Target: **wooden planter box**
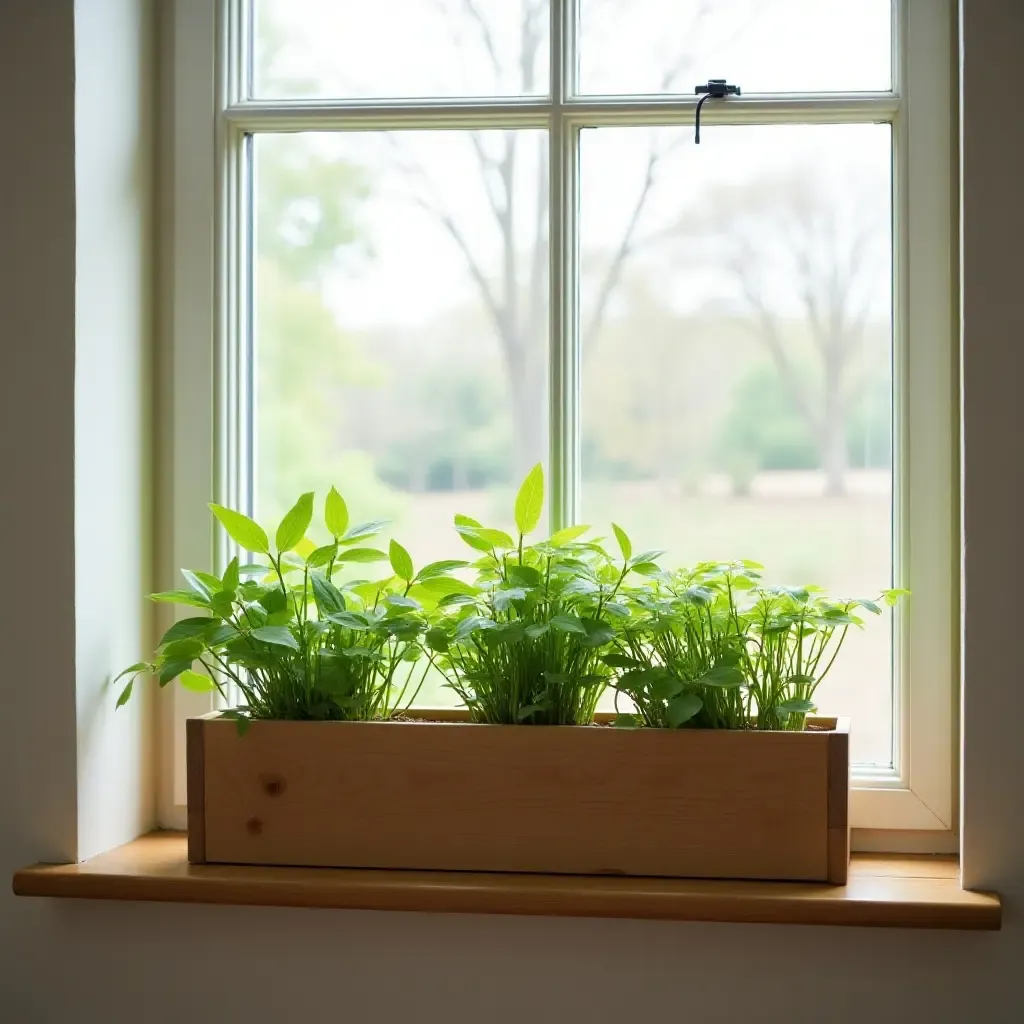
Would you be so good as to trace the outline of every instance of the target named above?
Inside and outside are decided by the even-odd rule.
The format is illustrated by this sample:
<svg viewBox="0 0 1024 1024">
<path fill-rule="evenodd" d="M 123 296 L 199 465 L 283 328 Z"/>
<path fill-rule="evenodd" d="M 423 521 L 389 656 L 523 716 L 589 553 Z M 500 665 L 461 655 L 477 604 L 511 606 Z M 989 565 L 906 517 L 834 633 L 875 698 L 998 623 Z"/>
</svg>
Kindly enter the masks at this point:
<svg viewBox="0 0 1024 1024">
<path fill-rule="evenodd" d="M 846 720 L 818 719 L 815 730 L 799 733 L 475 725 L 461 721 L 362 723 L 256 722 L 240 737 L 233 721 L 208 717 L 187 722 L 189 858 L 192 863 L 213 863 L 801 880 L 846 883 L 849 854 L 848 807 L 848 725 Z"/>
</svg>

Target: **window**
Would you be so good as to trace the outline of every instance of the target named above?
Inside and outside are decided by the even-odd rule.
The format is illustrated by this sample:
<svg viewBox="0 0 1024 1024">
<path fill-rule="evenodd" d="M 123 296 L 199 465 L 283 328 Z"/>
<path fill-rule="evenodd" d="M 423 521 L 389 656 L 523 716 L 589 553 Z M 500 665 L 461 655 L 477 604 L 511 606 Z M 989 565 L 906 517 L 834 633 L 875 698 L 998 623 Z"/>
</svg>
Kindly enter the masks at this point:
<svg viewBox="0 0 1024 1024">
<path fill-rule="evenodd" d="M 681 562 L 708 557 L 749 557 L 765 563 L 769 576 L 858 594 L 898 584 L 915 592 L 905 609 L 850 640 L 839 669 L 818 692 L 821 710 L 853 718 L 854 825 L 864 828 L 946 830 L 952 822 L 955 565 L 951 3 L 928 0 L 395 0 L 373 5 L 310 0 L 209 0 L 175 14 L 174 463 L 177 561 L 208 557 L 212 533 L 201 512 L 212 479 L 218 497 L 272 521 L 300 490 L 340 485 L 361 518 L 390 518 L 396 534 L 424 560 L 449 550 L 455 511 L 499 519 L 514 480 L 539 459 L 546 467 L 553 525 L 621 519 Z M 694 146 L 695 83 L 725 73 L 744 93 L 703 106 L 701 146 Z M 204 372 L 212 383 L 208 408 L 199 398 Z M 215 95 L 216 132 L 209 132 L 210 95 Z"/>
</svg>

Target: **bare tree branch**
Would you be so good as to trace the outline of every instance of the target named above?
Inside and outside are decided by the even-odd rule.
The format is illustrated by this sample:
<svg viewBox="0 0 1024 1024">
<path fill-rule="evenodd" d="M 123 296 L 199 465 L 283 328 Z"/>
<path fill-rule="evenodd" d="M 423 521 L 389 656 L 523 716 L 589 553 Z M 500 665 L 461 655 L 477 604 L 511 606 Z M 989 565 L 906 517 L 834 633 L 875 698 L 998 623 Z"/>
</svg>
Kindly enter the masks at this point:
<svg viewBox="0 0 1024 1024">
<path fill-rule="evenodd" d="M 496 80 L 500 82 L 502 69 L 501 63 L 490 27 L 474 0 L 463 0 L 462 6 L 467 15 L 473 20 L 477 27 L 493 68 Z"/>
</svg>

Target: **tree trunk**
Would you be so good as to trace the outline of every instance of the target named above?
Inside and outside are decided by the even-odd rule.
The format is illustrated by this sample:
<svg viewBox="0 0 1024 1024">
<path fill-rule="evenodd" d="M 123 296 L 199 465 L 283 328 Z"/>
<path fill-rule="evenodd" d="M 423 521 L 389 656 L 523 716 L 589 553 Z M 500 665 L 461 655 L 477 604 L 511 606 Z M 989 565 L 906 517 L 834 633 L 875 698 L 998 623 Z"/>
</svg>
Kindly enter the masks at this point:
<svg viewBox="0 0 1024 1024">
<path fill-rule="evenodd" d="M 518 484 L 537 461 L 543 461 L 547 454 L 545 442 L 547 421 L 546 390 L 543 385 L 543 377 L 533 369 L 533 363 L 518 349 L 519 359 L 512 355 L 507 346 L 506 351 L 511 356 L 506 361 L 509 377 L 509 390 L 511 405 L 512 448 L 513 462 L 512 467 L 513 483 Z"/>
</svg>

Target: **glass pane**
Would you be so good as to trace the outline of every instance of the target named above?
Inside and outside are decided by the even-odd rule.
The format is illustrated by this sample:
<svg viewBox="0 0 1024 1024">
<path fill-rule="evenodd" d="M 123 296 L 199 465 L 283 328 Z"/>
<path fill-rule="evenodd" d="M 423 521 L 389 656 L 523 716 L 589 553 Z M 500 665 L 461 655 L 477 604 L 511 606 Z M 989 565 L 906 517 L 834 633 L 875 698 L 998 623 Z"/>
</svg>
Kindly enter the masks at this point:
<svg viewBox="0 0 1024 1024">
<path fill-rule="evenodd" d="M 583 93 L 692 93 L 695 86 L 711 77 L 726 77 L 746 93 L 887 90 L 891 87 L 891 0 L 614 0 L 581 0 L 580 82 Z"/>
<path fill-rule="evenodd" d="M 549 78 L 549 0 L 254 0 L 254 96 L 276 98 L 353 98 L 523 96 L 547 94 Z"/>
<path fill-rule="evenodd" d="M 343 493 L 354 521 L 384 518 L 393 523 L 387 532 L 407 547 L 417 564 L 472 554 L 452 528 L 457 512 L 509 529 L 515 482 L 547 454 L 547 239 L 546 132 L 440 132 L 260 135 L 255 140 L 257 192 L 255 290 L 255 492 L 257 517 L 273 525 L 300 493 L 315 489 L 320 499 L 333 484 Z M 449 692 L 426 689 L 421 696 L 430 703 L 454 703 Z"/>
<path fill-rule="evenodd" d="M 892 496 L 891 131 L 887 125 L 711 127 L 697 148 L 690 129 L 594 129 L 583 132 L 581 230 L 583 318 L 583 520 L 626 525 L 636 546 L 666 548 L 676 564 L 747 558 L 763 563 L 771 583 L 823 585 L 836 596 L 875 596 L 892 578 Z M 853 756 L 858 762 L 890 763 L 892 743 L 891 623 L 871 616 L 865 631 L 852 630 L 837 664 L 816 695 L 821 712 L 851 716 Z"/>
</svg>

